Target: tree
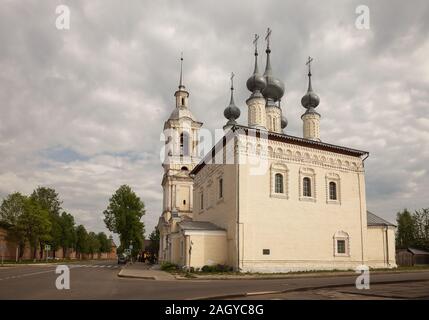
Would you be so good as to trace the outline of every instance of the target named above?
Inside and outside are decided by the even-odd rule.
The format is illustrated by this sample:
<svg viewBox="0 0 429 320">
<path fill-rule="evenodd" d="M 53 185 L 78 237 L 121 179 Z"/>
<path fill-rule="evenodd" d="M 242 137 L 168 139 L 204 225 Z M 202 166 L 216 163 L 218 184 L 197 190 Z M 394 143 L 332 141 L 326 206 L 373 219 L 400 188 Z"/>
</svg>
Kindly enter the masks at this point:
<svg viewBox="0 0 429 320">
<path fill-rule="evenodd" d="M 413 215 L 414 238 L 414 246 L 421 249 L 429 249 L 429 208 L 427 209 L 416 210 Z"/>
<path fill-rule="evenodd" d="M 396 246 L 399 248 L 407 248 L 411 246 L 415 243 L 415 225 L 411 214 L 406 208 L 401 212 L 397 212 L 397 225 Z"/>
<path fill-rule="evenodd" d="M 79 225 L 76 229 L 76 242 L 75 246 L 76 250 L 76 254 L 81 258 L 83 253 L 88 253 L 88 234 L 84 226 L 83 225 Z"/>
<path fill-rule="evenodd" d="M 17 192 L 7 196 L 2 202 L 0 209 L 0 220 L 6 227 L 7 225 L 8 233 L 7 231 L 8 240 L 17 244 L 17 258 L 21 259 L 24 251 L 25 245 L 25 241 L 23 232 L 21 227 L 19 227 L 18 222 L 25 211 L 25 205 L 26 197 L 21 194 Z"/>
<path fill-rule="evenodd" d="M 105 253 L 109 253 L 111 250 L 111 241 L 104 232 L 101 232 L 97 234 L 97 237 L 100 244 L 100 252 Z"/>
<path fill-rule="evenodd" d="M 149 262 L 153 263 L 156 261 L 158 254 L 159 250 L 160 234 L 159 230 L 156 226 L 155 228 L 151 233 L 149 236 L 149 238 L 151 241 L 149 248 L 150 258 L 151 261 Z"/>
<path fill-rule="evenodd" d="M 28 241 L 33 251 L 33 257 L 34 261 L 37 257 L 36 254 L 38 245 L 45 242 L 49 239 L 50 235 L 51 228 L 51 224 L 48 211 L 42 208 L 38 202 L 31 198 L 25 198 L 24 205 L 24 210 L 22 215 L 20 215 L 17 221 L 17 226 L 24 237 L 24 240 Z"/>
<path fill-rule="evenodd" d="M 89 252 L 92 256 L 93 259 L 94 255 L 94 254 L 98 254 L 100 251 L 100 243 L 97 236 L 94 232 L 89 232 L 88 235 L 88 254 Z"/>
<path fill-rule="evenodd" d="M 61 234 L 59 243 L 63 250 L 63 257 L 66 258 L 68 249 L 75 247 L 76 239 L 76 231 L 74 217 L 66 212 L 63 212 L 59 218 L 59 223 L 61 230 Z"/>
<path fill-rule="evenodd" d="M 111 196 L 107 209 L 103 212 L 105 216 L 104 222 L 109 230 L 120 235 L 121 250 L 128 248 L 132 241 L 133 249 L 133 255 L 136 255 L 142 248 L 144 237 L 144 224 L 140 221 L 145 212 L 145 208 L 144 204 L 136 194 L 132 190 L 129 186 L 123 185 Z"/>
<path fill-rule="evenodd" d="M 33 201 L 37 201 L 42 209 L 48 211 L 51 224 L 50 236 L 47 240 L 51 246 L 55 257 L 56 250 L 60 247 L 61 243 L 62 231 L 60 217 L 60 213 L 62 202 L 60 201 L 58 193 L 52 188 L 42 187 L 39 186 L 38 188 L 34 190 L 30 197 Z M 40 243 L 41 247 L 43 246 L 43 243 Z"/>
<path fill-rule="evenodd" d="M 52 188 L 42 187 L 38 187 L 38 188 L 34 190 L 30 197 L 31 199 L 35 200 L 40 204 L 41 208 L 47 210 L 50 214 L 59 216 L 61 208 L 62 203 L 59 199 L 59 196 L 57 192 Z"/>
</svg>

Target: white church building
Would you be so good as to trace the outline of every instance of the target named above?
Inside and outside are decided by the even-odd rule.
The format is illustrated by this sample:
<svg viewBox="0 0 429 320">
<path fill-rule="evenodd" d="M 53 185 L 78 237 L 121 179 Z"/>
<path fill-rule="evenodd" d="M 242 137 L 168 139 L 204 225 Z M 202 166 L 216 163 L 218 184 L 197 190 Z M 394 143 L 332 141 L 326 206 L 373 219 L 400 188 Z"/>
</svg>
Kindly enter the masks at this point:
<svg viewBox="0 0 429 320">
<path fill-rule="evenodd" d="M 230 105 L 223 112 L 228 121 L 224 127 L 224 136 L 201 158 L 199 147 L 201 122 L 197 121 L 189 109 L 189 93 L 183 84 L 181 67 L 179 88 L 175 93 L 176 105 L 164 126 L 166 150 L 162 183 L 163 191 L 163 211 L 159 219 L 160 241 L 159 261 L 198 268 L 206 265 L 222 264 L 244 272 L 283 272 L 303 270 L 352 269 L 361 264 L 374 268 L 395 268 L 395 226 L 368 211 L 366 205 L 364 161 L 368 158 L 368 152 L 325 142 L 320 139 L 320 115 L 316 110 L 320 101 L 312 88 L 311 59 L 308 60 L 308 90 L 301 99 L 303 130 L 303 137 L 291 136 L 285 132 L 287 124 L 280 102 L 284 92 L 284 83 L 274 76 L 271 64 L 270 29 L 267 34 L 266 61 L 265 73 L 261 74 L 258 67 L 257 36 L 255 40 L 254 71 L 246 83 L 251 95 L 246 101 L 248 108 L 248 125 L 238 125 L 240 110 L 234 103 L 232 76 Z"/>
</svg>

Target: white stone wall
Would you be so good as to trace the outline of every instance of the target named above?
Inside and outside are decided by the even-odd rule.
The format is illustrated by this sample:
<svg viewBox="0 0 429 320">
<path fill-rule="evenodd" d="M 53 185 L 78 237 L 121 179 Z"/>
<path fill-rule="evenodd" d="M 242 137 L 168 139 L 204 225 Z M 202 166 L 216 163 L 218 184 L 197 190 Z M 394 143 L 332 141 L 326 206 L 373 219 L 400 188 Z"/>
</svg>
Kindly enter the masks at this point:
<svg viewBox="0 0 429 320">
<path fill-rule="evenodd" d="M 396 263 L 395 240 L 395 227 L 388 227 L 388 228 L 381 226 L 375 226 L 373 227 L 368 227 L 367 234 L 368 232 L 368 265 L 373 268 L 393 268 L 397 267 Z"/>
</svg>

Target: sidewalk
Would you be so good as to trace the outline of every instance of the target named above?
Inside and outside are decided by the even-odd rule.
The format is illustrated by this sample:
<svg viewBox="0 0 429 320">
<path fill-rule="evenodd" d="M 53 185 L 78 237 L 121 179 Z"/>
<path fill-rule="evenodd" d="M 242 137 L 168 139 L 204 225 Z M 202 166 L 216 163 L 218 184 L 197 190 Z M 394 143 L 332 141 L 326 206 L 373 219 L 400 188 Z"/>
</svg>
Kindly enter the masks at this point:
<svg viewBox="0 0 429 320">
<path fill-rule="evenodd" d="M 193 273 L 187 276 L 183 274 L 174 274 L 175 278 L 179 280 L 245 280 L 256 279 L 260 280 L 283 279 L 312 278 L 339 277 L 356 276 L 356 271 L 316 271 L 314 272 L 305 272 L 277 273 L 270 274 L 268 273 L 244 273 L 240 274 L 216 273 L 211 274 L 207 273 L 203 274 Z M 429 268 L 420 268 L 416 269 L 373 270 L 370 270 L 371 274 L 388 274 L 411 273 L 428 272 Z"/>
<path fill-rule="evenodd" d="M 154 280 L 169 281 L 173 281 L 177 279 L 169 273 L 159 270 L 155 270 L 156 266 L 152 266 L 140 262 L 136 262 L 132 264 L 127 264 L 118 274 L 119 277 L 130 278 L 150 279 Z"/>
</svg>

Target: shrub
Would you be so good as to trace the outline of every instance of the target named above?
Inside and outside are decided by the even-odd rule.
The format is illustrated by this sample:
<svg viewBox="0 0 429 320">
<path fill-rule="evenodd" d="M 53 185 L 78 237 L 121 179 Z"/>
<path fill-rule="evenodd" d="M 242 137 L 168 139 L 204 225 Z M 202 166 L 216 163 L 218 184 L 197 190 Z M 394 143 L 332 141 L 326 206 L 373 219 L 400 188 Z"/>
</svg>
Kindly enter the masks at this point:
<svg viewBox="0 0 429 320">
<path fill-rule="evenodd" d="M 218 264 L 216 265 L 206 265 L 201 268 L 201 271 L 204 272 L 210 273 L 217 272 L 228 272 L 233 270 L 232 267 L 226 265 Z"/>
<path fill-rule="evenodd" d="M 179 266 L 175 264 L 169 262 L 165 262 L 161 264 L 161 270 L 166 271 L 171 271 L 178 270 L 179 268 Z"/>
</svg>

